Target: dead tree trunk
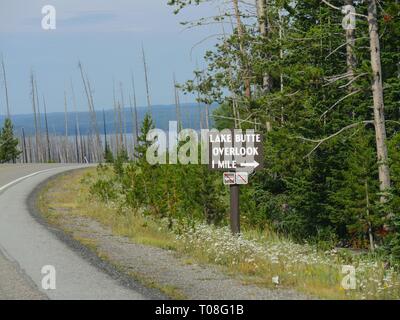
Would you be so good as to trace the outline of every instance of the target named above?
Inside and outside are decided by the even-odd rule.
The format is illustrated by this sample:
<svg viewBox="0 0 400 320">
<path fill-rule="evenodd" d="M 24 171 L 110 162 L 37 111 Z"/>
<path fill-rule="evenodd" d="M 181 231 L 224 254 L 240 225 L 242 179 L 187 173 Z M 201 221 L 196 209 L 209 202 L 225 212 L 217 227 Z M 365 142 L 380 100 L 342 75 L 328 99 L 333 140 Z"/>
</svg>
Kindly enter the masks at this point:
<svg viewBox="0 0 400 320">
<path fill-rule="evenodd" d="M 346 51 L 347 71 L 349 80 L 352 81 L 354 80 L 354 75 L 357 61 L 355 55 L 354 51 L 355 43 L 355 28 L 350 27 L 346 29 Z M 348 5 L 352 6 L 354 5 L 354 1 L 352 0 L 345 0 L 345 4 Z M 353 91 L 353 85 L 349 85 L 349 91 Z"/>
<path fill-rule="evenodd" d="M 146 92 L 147 102 L 150 114 L 151 114 L 152 110 L 151 109 L 151 103 L 150 94 L 149 83 L 148 72 L 148 68 L 145 53 L 143 45 L 142 46 L 142 55 L 144 67 L 145 79 Z"/>
<path fill-rule="evenodd" d="M 104 136 L 105 150 L 104 152 L 105 154 L 106 157 L 108 152 L 109 152 L 107 133 L 106 118 L 104 108 L 103 111 L 103 130 Z"/>
<path fill-rule="evenodd" d="M 138 121 L 137 104 L 137 100 L 135 83 L 134 76 L 132 72 L 132 85 L 133 93 L 134 115 L 134 119 L 135 131 L 136 136 L 135 137 L 135 142 L 136 144 L 139 134 L 139 125 Z"/>
<path fill-rule="evenodd" d="M 382 76 L 381 56 L 380 49 L 380 43 L 378 29 L 377 13 L 376 0 L 370 0 L 368 7 L 368 19 L 370 39 L 371 60 L 371 64 L 373 75 L 372 88 L 373 98 L 374 120 L 376 136 L 376 145 L 378 161 L 380 189 L 383 193 L 387 192 L 391 185 L 390 172 L 388 162 L 387 138 L 386 131 L 384 107 L 384 102 Z M 387 196 L 384 195 L 380 198 L 383 203 L 387 201 Z"/>
<path fill-rule="evenodd" d="M 38 128 L 37 113 L 36 102 L 36 98 L 35 81 L 33 71 L 31 71 L 31 87 L 32 105 L 34 116 L 35 139 L 35 145 L 34 158 L 33 162 L 34 162 L 38 161 L 39 151 L 39 139 Z"/>
<path fill-rule="evenodd" d="M 127 150 L 128 148 L 127 135 L 126 122 L 125 103 L 123 85 L 121 81 L 120 84 L 119 82 L 120 86 L 121 104 L 121 107 L 120 112 L 122 119 L 121 125 L 123 129 L 123 138 L 124 150 Z"/>
<path fill-rule="evenodd" d="M 78 113 L 76 100 L 74 88 L 72 81 L 71 82 L 71 89 L 72 99 L 75 115 L 75 123 L 77 139 L 76 138 L 77 144 L 76 142 L 77 154 L 77 162 L 79 163 L 83 162 L 82 155 L 82 147 L 81 142 L 82 142 L 80 130 L 80 126 L 79 117 Z"/>
<path fill-rule="evenodd" d="M 175 101 L 176 113 L 176 117 L 178 124 L 178 133 L 183 128 L 182 124 L 181 111 L 180 100 L 179 93 L 175 76 L 175 73 L 173 76 L 174 93 Z"/>
<path fill-rule="evenodd" d="M 244 34 L 245 34 L 243 26 L 241 19 L 241 14 L 240 12 L 238 0 L 232 0 L 234 9 L 234 14 L 236 19 L 237 27 L 237 33 L 238 37 L 242 63 L 243 71 L 242 69 L 245 86 L 245 96 L 248 98 L 252 97 L 251 96 L 251 86 L 250 75 L 246 56 L 246 52 L 244 48 Z"/>
<path fill-rule="evenodd" d="M 38 158 L 39 162 L 44 162 L 43 150 L 42 139 L 42 131 L 41 114 L 39 97 L 38 90 L 37 78 L 35 78 L 35 82 L 36 102 L 37 110 L 38 118 L 37 116 L 38 122 L 39 142 L 39 151 Z"/>
<path fill-rule="evenodd" d="M 268 1 L 266 0 L 256 0 L 259 29 L 261 35 L 264 40 L 268 37 L 269 29 L 269 21 L 267 12 L 268 6 Z M 270 75 L 266 73 L 263 76 L 263 80 L 262 91 L 264 92 L 268 92 L 271 90 L 272 86 L 272 80 Z M 267 58 L 267 55 L 264 57 Z"/>
<path fill-rule="evenodd" d="M 370 245 L 370 249 L 372 253 L 373 252 L 375 251 L 374 236 L 373 238 L 372 224 L 370 218 L 370 206 L 369 193 L 369 189 L 368 180 L 366 180 L 365 183 L 366 204 L 366 216 L 368 227 L 368 233 Z"/>
<path fill-rule="evenodd" d="M 22 139 L 23 155 L 24 163 L 28 163 L 28 158 L 27 149 L 25 133 L 24 128 L 22 128 Z"/>
<path fill-rule="evenodd" d="M 100 136 L 97 123 L 97 118 L 95 110 L 93 96 L 91 86 L 87 76 L 85 78 L 85 76 L 81 62 L 80 61 L 78 66 L 80 70 L 82 80 L 84 87 L 85 93 L 88 101 L 88 105 L 89 111 L 91 118 L 91 126 L 92 132 L 94 132 L 96 140 L 96 145 L 95 147 L 96 155 L 99 155 L 99 160 L 102 158 L 101 153 L 101 143 Z"/>
<path fill-rule="evenodd" d="M 7 81 L 6 72 L 4 60 L 3 56 L 2 58 L 2 70 L 4 83 L 5 95 L 6 102 L 7 114 L 7 118 L 10 118 L 11 115 L 10 112 L 9 100 L 8 91 Z"/>
<path fill-rule="evenodd" d="M 50 145 L 49 132 L 48 123 L 47 112 L 47 108 L 45 98 L 43 95 L 43 99 L 45 122 L 46 137 L 47 147 L 47 161 L 50 162 L 51 162 L 51 156 Z"/>
<path fill-rule="evenodd" d="M 119 111 L 116 96 L 115 80 L 113 80 L 113 98 L 114 118 L 114 129 L 115 133 L 116 149 L 116 154 L 118 154 L 120 149 L 120 133 L 121 131 L 119 126 L 120 122 L 118 121 L 119 117 Z"/>
<path fill-rule="evenodd" d="M 65 126 L 65 143 L 64 141 L 65 147 L 65 153 L 66 161 L 68 164 L 69 160 L 68 143 L 68 135 L 69 137 L 68 128 L 68 114 L 67 97 L 66 92 L 64 92 L 64 108 Z"/>
</svg>

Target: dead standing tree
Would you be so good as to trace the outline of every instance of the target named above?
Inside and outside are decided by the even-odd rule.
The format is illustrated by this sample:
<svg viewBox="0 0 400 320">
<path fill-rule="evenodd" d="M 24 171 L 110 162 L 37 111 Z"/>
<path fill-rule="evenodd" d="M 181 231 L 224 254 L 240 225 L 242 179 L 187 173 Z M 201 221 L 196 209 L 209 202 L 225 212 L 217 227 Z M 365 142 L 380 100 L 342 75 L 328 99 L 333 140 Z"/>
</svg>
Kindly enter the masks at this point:
<svg viewBox="0 0 400 320">
<path fill-rule="evenodd" d="M 128 149 L 127 136 L 126 120 L 125 105 L 124 91 L 122 82 L 119 83 L 120 91 L 121 102 L 120 107 L 120 114 L 122 118 L 121 121 L 121 126 L 123 129 L 123 135 L 124 149 L 126 150 Z"/>
<path fill-rule="evenodd" d="M 150 115 L 152 114 L 152 110 L 150 94 L 149 80 L 148 73 L 148 68 L 144 47 L 142 44 L 142 54 L 144 69 L 145 80 L 146 92 L 147 102 L 149 110 Z"/>
<path fill-rule="evenodd" d="M 371 62 L 372 80 L 371 88 L 373 97 L 373 103 L 374 119 L 373 123 L 375 128 L 376 142 L 376 150 L 377 154 L 380 190 L 382 194 L 380 203 L 385 204 L 388 198 L 387 193 L 391 186 L 391 181 L 389 165 L 387 142 L 386 125 L 384 107 L 383 82 L 382 77 L 381 52 L 380 47 L 379 28 L 377 14 L 377 5 L 376 0 L 368 0 L 368 16 L 356 13 L 350 13 L 367 19 L 368 21 Z M 337 10 L 341 10 L 341 8 L 336 7 L 324 0 L 321 1 L 328 6 Z M 317 147 L 327 140 L 327 138 L 316 141 Z M 347 58 L 349 68 L 352 67 L 351 61 Z M 371 121 L 365 121 L 362 123 L 371 123 Z M 345 128 L 352 128 L 355 126 L 349 126 Z M 344 132 L 343 128 L 340 132 Z"/>
<path fill-rule="evenodd" d="M 79 116 L 77 108 L 77 104 L 75 94 L 74 87 L 72 81 L 70 82 L 72 99 L 75 115 L 75 122 L 76 146 L 77 162 L 79 163 L 83 162 L 83 158 L 82 153 L 83 155 L 82 144 L 82 140 L 80 130 L 80 125 Z"/>
<path fill-rule="evenodd" d="M 37 101 L 36 96 L 35 81 L 35 77 L 33 71 L 31 71 L 30 79 L 31 85 L 31 91 L 32 105 L 34 116 L 35 139 L 35 148 L 32 162 L 38 162 L 39 156 L 39 140 L 40 140 L 39 136 L 38 127 L 37 110 L 37 106 L 36 105 Z"/>
<path fill-rule="evenodd" d="M 134 119 L 133 120 L 133 125 L 135 125 L 135 131 L 134 129 L 135 135 L 135 143 L 136 145 L 139 134 L 139 123 L 137 109 L 137 99 L 136 92 L 135 81 L 133 71 L 131 77 L 132 81 L 133 99 L 133 105 L 134 109 L 132 115 Z M 131 109 L 132 112 L 132 101 L 130 101 Z"/>
<path fill-rule="evenodd" d="M 350 23 L 346 29 L 346 51 L 347 69 L 348 77 L 351 83 L 353 83 L 357 61 L 354 51 L 355 46 L 356 36 L 355 26 L 351 26 Z M 354 0 L 345 0 L 346 7 L 344 7 L 345 11 L 346 9 L 345 14 L 349 16 L 351 22 L 352 18 L 350 14 L 351 10 L 354 6 Z M 349 91 L 352 92 L 353 90 L 353 86 L 349 84 Z"/>
<path fill-rule="evenodd" d="M 384 107 L 384 101 L 382 75 L 380 43 L 378 28 L 377 11 L 376 0 L 370 0 L 368 7 L 368 20 L 370 39 L 371 64 L 373 75 L 372 87 L 374 107 L 374 121 L 376 136 L 376 144 L 378 160 L 380 189 L 383 194 L 389 190 L 391 186 L 391 181 L 388 160 L 387 138 L 386 129 Z M 386 196 L 382 195 L 381 201 L 386 202 Z"/>
<path fill-rule="evenodd" d="M 239 7 L 239 0 L 232 0 L 234 10 L 234 14 L 236 21 L 236 26 L 240 52 L 241 53 L 242 67 L 243 78 L 245 85 L 245 96 L 250 99 L 251 97 L 251 78 L 250 69 L 248 65 L 248 61 L 247 54 L 245 48 L 244 38 L 245 34 L 244 26 L 243 26 L 241 18 L 241 13 Z"/>
<path fill-rule="evenodd" d="M 49 130 L 48 126 L 47 109 L 45 98 L 43 95 L 43 101 L 45 120 L 46 139 L 47 147 L 47 162 L 51 162 L 52 161 L 50 145 Z"/>
<path fill-rule="evenodd" d="M 267 39 L 269 33 L 269 29 L 268 6 L 269 0 L 256 0 L 257 12 L 257 14 L 259 29 L 260 34 L 263 39 Z M 267 73 L 266 72 L 263 76 L 263 81 L 262 88 L 263 92 L 268 92 L 271 90 L 272 86 L 272 81 L 271 76 Z M 267 59 L 268 55 L 266 54 L 265 58 Z"/>
<path fill-rule="evenodd" d="M 69 142 L 68 135 L 69 137 L 68 128 L 68 112 L 67 99 L 67 95 L 65 91 L 64 92 L 64 128 L 65 126 L 64 133 L 64 143 L 63 143 L 65 150 L 64 149 L 65 155 L 65 160 L 68 164 L 69 160 L 68 143 Z"/>
<path fill-rule="evenodd" d="M 92 88 L 88 79 L 84 72 L 81 62 L 79 62 L 78 67 L 79 67 L 84 89 L 88 103 L 89 112 L 91 117 L 91 128 L 92 134 L 94 131 L 95 137 L 94 150 L 92 150 L 92 157 L 94 161 L 99 161 L 103 158 L 102 154 L 102 150 L 100 136 L 98 128 L 97 119 L 94 103 Z"/>
<path fill-rule="evenodd" d="M 176 111 L 176 117 L 178 125 L 178 132 L 183 129 L 183 126 L 181 114 L 181 106 L 180 101 L 179 90 L 175 75 L 175 73 L 174 72 L 173 77 L 174 95 Z"/>
<path fill-rule="evenodd" d="M 2 67 L 2 71 L 4 87 L 6 104 L 7 118 L 10 118 L 11 115 L 10 110 L 9 98 L 8 91 L 7 80 L 5 64 L 3 56 L 2 57 L 2 62 L 1 60 Z"/>
</svg>

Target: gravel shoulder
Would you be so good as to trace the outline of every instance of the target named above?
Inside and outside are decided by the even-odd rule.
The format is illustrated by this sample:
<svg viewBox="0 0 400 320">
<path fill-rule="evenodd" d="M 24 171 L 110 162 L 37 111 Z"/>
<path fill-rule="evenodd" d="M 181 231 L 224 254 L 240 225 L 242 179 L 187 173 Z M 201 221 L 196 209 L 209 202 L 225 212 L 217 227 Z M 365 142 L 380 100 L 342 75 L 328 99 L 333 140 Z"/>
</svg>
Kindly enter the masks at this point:
<svg viewBox="0 0 400 320">
<path fill-rule="evenodd" d="M 292 290 L 263 288 L 253 285 L 247 285 L 244 279 L 228 276 L 218 266 L 198 264 L 188 257 L 182 256 L 173 251 L 136 243 L 127 238 L 114 235 L 109 228 L 90 218 L 70 214 L 68 208 L 52 208 L 58 215 L 57 226 L 94 253 L 103 260 L 111 264 L 121 272 L 146 286 L 159 290 L 172 299 L 207 300 L 306 300 L 310 297 Z M 52 185 L 52 189 L 45 191 L 51 193 L 60 184 Z"/>
<path fill-rule="evenodd" d="M 40 292 L 34 283 L 22 272 L 17 264 L 12 262 L 3 255 L 0 249 L 0 300 L 47 300 L 47 296 Z"/>
</svg>

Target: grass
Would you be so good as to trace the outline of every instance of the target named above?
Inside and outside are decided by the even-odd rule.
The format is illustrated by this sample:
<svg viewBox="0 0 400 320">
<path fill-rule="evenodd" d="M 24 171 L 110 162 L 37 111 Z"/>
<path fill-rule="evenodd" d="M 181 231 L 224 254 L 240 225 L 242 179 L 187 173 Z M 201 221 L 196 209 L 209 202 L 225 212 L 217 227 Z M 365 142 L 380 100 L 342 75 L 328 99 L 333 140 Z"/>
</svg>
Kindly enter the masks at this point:
<svg viewBox="0 0 400 320">
<path fill-rule="evenodd" d="M 178 235 L 167 228 L 167 221 L 156 221 L 121 205 L 123 198 L 105 203 L 90 194 L 90 186 L 96 179 L 99 172 L 95 169 L 89 169 L 85 174 L 78 172 L 62 176 L 48 185 L 41 194 L 39 203 L 44 216 L 54 224 L 63 224 L 56 212 L 66 210 L 73 215 L 89 217 L 112 229 L 113 234 L 127 237 L 136 243 L 172 250 L 185 257 L 188 264 L 197 263 L 215 264 L 221 267 L 224 272 L 233 277 L 239 278 L 243 283 L 272 288 L 292 288 L 315 297 L 330 299 L 400 299 L 400 277 L 393 269 L 386 270 L 383 262 L 377 258 L 363 255 L 355 256 L 343 251 L 332 251 L 322 252 L 310 245 L 300 245 L 268 232 L 261 233 L 254 230 L 247 231 L 240 237 L 233 237 L 227 228 L 216 228 L 198 223 L 194 229 L 188 229 Z M 351 265 L 356 268 L 357 284 L 356 290 L 343 290 L 341 283 L 345 276 L 342 272 L 342 265 Z M 156 287 L 173 298 L 184 298 L 176 288 L 160 286 L 147 279 L 139 279 L 145 285 Z M 279 284 L 273 283 L 272 278 L 279 277 Z M 138 279 L 140 275 L 131 275 Z M 94 243 L 86 243 L 90 247 Z"/>
<path fill-rule="evenodd" d="M 141 283 L 148 288 L 151 288 L 159 290 L 171 299 L 176 300 L 187 300 L 187 297 L 177 288 L 175 286 L 163 284 L 159 284 L 159 283 L 140 274 L 133 272 L 129 272 L 129 274 L 132 278 Z"/>
<path fill-rule="evenodd" d="M 85 178 L 82 182 L 82 172 L 75 172 L 63 175 L 52 181 L 43 189 L 39 196 L 38 207 L 43 216 L 51 223 L 58 226 L 62 226 L 62 216 L 57 213 L 61 210 L 67 210 L 69 215 L 83 216 L 92 218 L 104 225 L 112 228 L 113 234 L 127 237 L 136 243 L 148 245 L 170 250 L 176 250 L 176 243 L 174 235 L 160 232 L 160 227 L 156 222 L 146 218 L 139 214 L 125 214 L 117 207 L 111 207 L 91 197 L 88 180 L 96 175 L 96 169 L 88 169 L 85 174 Z"/>
</svg>

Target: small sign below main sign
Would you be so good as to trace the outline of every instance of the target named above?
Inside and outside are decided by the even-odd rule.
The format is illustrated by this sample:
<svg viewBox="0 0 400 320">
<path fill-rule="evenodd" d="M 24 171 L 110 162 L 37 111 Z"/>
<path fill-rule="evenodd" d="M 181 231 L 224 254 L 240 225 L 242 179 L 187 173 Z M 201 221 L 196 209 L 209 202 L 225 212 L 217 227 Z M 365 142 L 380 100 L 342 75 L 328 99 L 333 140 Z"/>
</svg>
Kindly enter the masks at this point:
<svg viewBox="0 0 400 320">
<path fill-rule="evenodd" d="M 247 185 L 249 182 L 249 176 L 248 172 L 240 172 L 236 173 L 236 184 L 239 185 Z"/>
<path fill-rule="evenodd" d="M 254 130 L 248 130 L 245 132 L 241 130 L 225 130 L 221 131 L 211 131 L 208 136 L 209 150 L 209 170 L 223 171 L 244 172 L 250 173 L 263 169 L 263 137 L 261 133 L 255 133 Z"/>
<path fill-rule="evenodd" d="M 236 183 L 236 174 L 233 172 L 227 172 L 223 174 L 223 178 L 225 186 L 226 185 L 235 185 Z"/>
</svg>

